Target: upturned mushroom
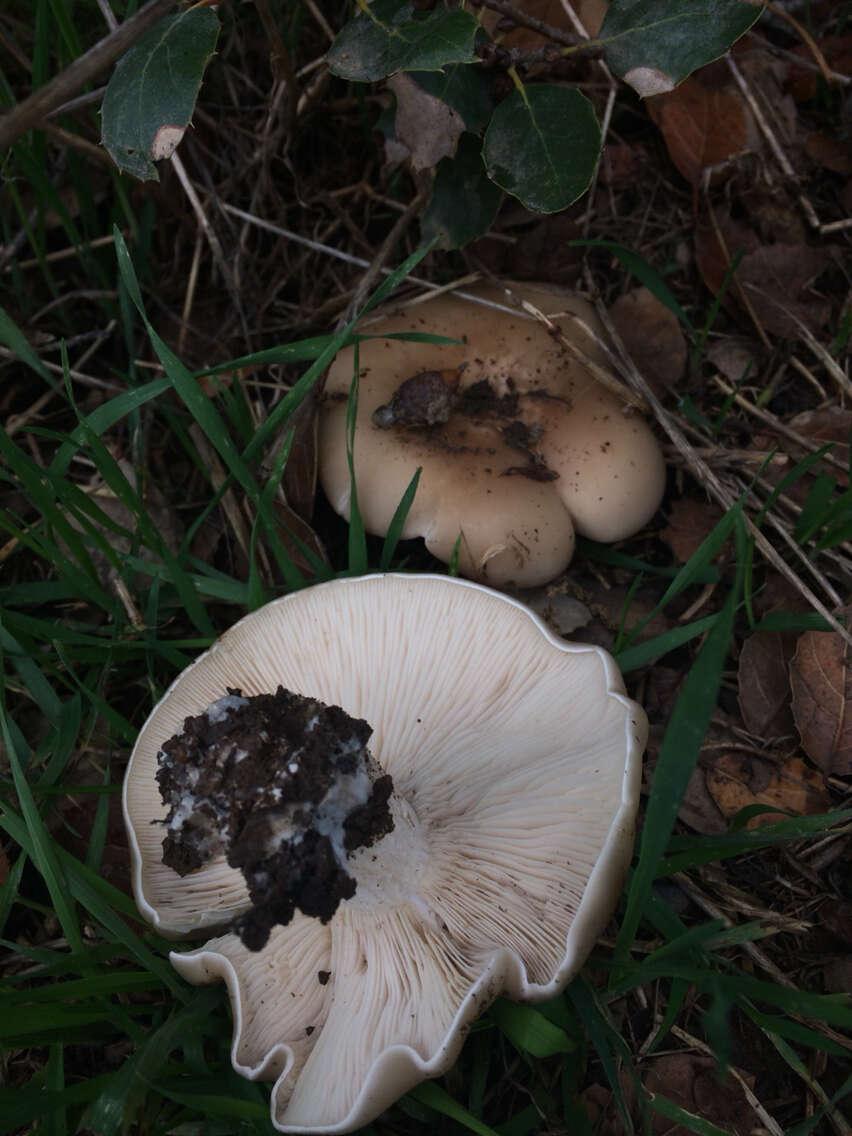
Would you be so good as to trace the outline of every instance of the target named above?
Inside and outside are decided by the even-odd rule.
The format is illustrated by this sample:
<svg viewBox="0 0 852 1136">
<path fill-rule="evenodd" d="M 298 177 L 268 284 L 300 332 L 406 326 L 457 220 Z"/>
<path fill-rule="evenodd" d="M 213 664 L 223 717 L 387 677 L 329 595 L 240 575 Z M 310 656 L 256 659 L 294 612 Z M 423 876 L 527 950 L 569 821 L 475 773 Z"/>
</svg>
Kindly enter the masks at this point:
<svg viewBox="0 0 852 1136">
<path fill-rule="evenodd" d="M 233 1065 L 247 1078 L 272 1080 L 272 1124 L 282 1132 L 348 1132 L 368 1122 L 417 1082 L 444 1072 L 455 1059 L 471 1022 L 499 995 L 532 1001 L 555 996 L 578 970 L 614 908 L 631 852 L 647 723 L 643 711 L 626 697 L 620 673 L 605 650 L 558 641 L 526 607 L 474 583 L 439 576 L 386 575 L 330 582 L 284 597 L 243 618 L 179 676 L 145 722 L 129 761 L 123 795 L 137 907 L 164 934 L 178 938 L 220 931 L 202 948 L 170 954 L 173 965 L 191 983 L 226 981 L 234 1013 Z M 314 853 L 323 840 L 347 878 L 331 910 L 291 904 L 289 872 L 312 831 Z M 299 782 L 314 732 L 330 723 L 334 758 L 315 789 Z M 253 810 L 243 769 L 286 734 L 278 769 L 261 773 Z M 348 839 L 352 815 L 368 802 L 376 808 L 358 847 Z M 240 826 L 260 825 L 260 863 Z M 246 715 L 267 715 L 251 739 Z M 253 933 L 260 926 L 263 950 L 251 950 Z M 245 875 L 234 861 L 251 862 Z"/>
<path fill-rule="evenodd" d="M 366 325 L 363 330 L 373 337 L 359 346 L 360 385 L 354 445 L 354 464 L 358 506 L 368 532 L 385 535 L 406 487 L 419 466 L 423 472 L 402 532 L 403 538 L 422 537 L 435 557 L 449 563 L 457 544 L 462 574 L 493 585 L 537 586 L 556 577 L 572 559 L 576 532 L 598 541 L 617 541 L 635 533 L 651 519 L 662 499 L 666 472 L 660 448 L 642 415 L 632 412 L 535 319 L 444 295 Z M 320 422 L 319 470 L 322 486 L 335 511 L 349 518 L 350 478 L 346 449 L 346 400 L 353 377 L 354 349 L 341 351 L 329 370 Z M 603 331 L 592 306 L 576 295 L 513 284 L 515 298 L 531 302 L 596 365 L 607 368 L 604 352 L 594 337 Z M 458 340 L 458 345 L 424 343 L 383 338 L 404 331 L 430 332 Z M 506 296 L 497 287 L 478 287 L 479 297 L 506 305 Z"/>
</svg>

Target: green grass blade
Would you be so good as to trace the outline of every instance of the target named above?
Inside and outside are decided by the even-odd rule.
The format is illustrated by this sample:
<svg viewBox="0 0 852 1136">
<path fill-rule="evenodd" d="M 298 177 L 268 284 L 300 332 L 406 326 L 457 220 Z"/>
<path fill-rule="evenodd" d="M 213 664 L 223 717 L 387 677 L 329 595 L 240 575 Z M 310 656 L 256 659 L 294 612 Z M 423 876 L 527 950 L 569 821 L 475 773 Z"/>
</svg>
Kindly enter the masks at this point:
<svg viewBox="0 0 852 1136">
<path fill-rule="evenodd" d="M 403 495 L 395 511 L 385 537 L 380 558 L 379 567 L 380 573 L 389 571 L 408 514 L 415 497 L 423 467 L 418 467 Z"/>
<path fill-rule="evenodd" d="M 73 905 L 68 893 L 67 883 L 54 851 L 54 847 L 35 802 L 24 772 L 15 741 L 10 730 L 7 712 L 4 681 L 0 675 L 0 729 L 25 825 L 28 832 L 30 846 L 27 850 L 34 864 L 42 875 L 64 935 L 72 953 L 83 953 L 84 948 L 82 934 Z"/>
<path fill-rule="evenodd" d="M 499 1136 L 494 1130 L 479 1120 L 440 1086 L 433 1081 L 426 1081 L 408 1092 L 409 1097 L 468 1129 L 480 1136 Z"/>
<path fill-rule="evenodd" d="M 616 958 L 625 959 L 634 938 L 673 828 L 678 811 L 714 710 L 723 670 L 732 635 L 738 599 L 738 588 L 732 588 L 683 685 L 663 740 L 656 767 L 640 844 L 639 862 L 628 889 L 627 907 L 617 941 Z"/>
</svg>

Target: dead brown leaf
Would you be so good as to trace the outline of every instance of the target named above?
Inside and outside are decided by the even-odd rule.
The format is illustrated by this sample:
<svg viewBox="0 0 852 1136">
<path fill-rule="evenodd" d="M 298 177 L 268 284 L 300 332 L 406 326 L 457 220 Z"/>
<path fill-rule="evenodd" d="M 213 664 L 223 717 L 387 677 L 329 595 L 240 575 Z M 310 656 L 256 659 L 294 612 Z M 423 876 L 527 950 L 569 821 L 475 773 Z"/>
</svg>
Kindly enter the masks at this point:
<svg viewBox="0 0 852 1136">
<path fill-rule="evenodd" d="M 719 1075 L 717 1061 L 710 1057 L 692 1053 L 675 1053 L 656 1058 L 644 1078 L 644 1087 L 648 1094 L 661 1095 L 677 1105 L 682 1109 L 733 1132 L 747 1133 L 753 1131 L 755 1118 L 739 1081 L 729 1074 Z M 687 1136 L 688 1130 L 656 1112 L 651 1112 L 652 1131 L 661 1136 Z M 753 1086 L 755 1078 L 749 1074 L 743 1078 L 749 1086 Z"/>
<path fill-rule="evenodd" d="M 795 636 L 772 631 L 756 631 L 743 642 L 738 665 L 738 702 L 745 726 L 754 735 L 771 737 L 792 733 L 794 725 L 790 703 L 791 693 L 788 667 L 795 648 Z"/>
<path fill-rule="evenodd" d="M 852 412 L 836 404 L 831 406 L 804 412 L 791 419 L 789 425 L 799 433 L 821 446 L 828 443 L 832 443 L 831 455 L 846 468 L 849 464 L 849 440 L 852 427 Z M 842 471 L 833 466 L 831 472 L 842 484 L 848 484 L 848 478 L 844 478 Z"/>
<path fill-rule="evenodd" d="M 823 980 L 825 992 L 829 994 L 849 994 L 852 990 L 852 957 L 847 955 L 830 960 L 823 965 Z"/>
<path fill-rule="evenodd" d="M 415 172 L 435 167 L 442 158 L 454 156 L 460 136 L 465 128 L 463 117 L 442 100 L 426 92 L 404 71 L 389 78 L 387 85 L 396 98 L 395 132 L 397 141 L 408 148 L 412 168 Z"/>
<path fill-rule="evenodd" d="M 731 383 L 740 384 L 746 377 L 753 378 L 758 374 L 759 364 L 755 356 L 753 341 L 743 341 L 729 335 L 710 344 L 705 354 L 706 359 L 717 368 L 722 375 Z"/>
<path fill-rule="evenodd" d="M 670 524 L 659 535 L 667 543 L 675 557 L 682 563 L 687 562 L 722 518 L 722 511 L 715 503 L 682 497 L 674 501 L 668 511 Z"/>
<path fill-rule="evenodd" d="M 784 814 L 810 815 L 826 811 L 830 803 L 821 775 L 807 766 L 801 759 L 793 758 L 778 765 L 741 752 L 730 752 L 719 755 L 705 775 L 708 790 L 723 816 L 729 819 L 746 807 L 757 805 L 774 806 L 784 811 L 779 814 L 768 812 L 751 818 L 745 827 L 752 829 L 784 819 Z"/>
<path fill-rule="evenodd" d="M 819 330 L 831 316 L 830 302 L 807 291 L 808 287 L 831 263 L 829 250 L 800 243 L 781 243 L 761 245 L 758 236 L 749 228 L 726 215 L 719 215 L 715 225 L 708 219 L 697 226 L 695 234 L 696 260 L 704 282 L 714 295 L 720 291 L 727 270 L 738 252 L 744 253 L 723 299 L 724 306 L 746 326 L 751 326 L 749 307 L 764 330 L 783 338 L 801 338 L 801 323 L 813 332 Z"/>
<path fill-rule="evenodd" d="M 842 74 L 852 75 L 852 35 L 825 37 L 817 41 L 819 47 L 830 68 Z M 815 71 L 799 67 L 794 65 L 790 72 L 786 88 L 796 101 L 805 101 L 815 97 L 821 81 L 819 76 Z M 808 60 L 812 58 L 810 50 L 807 46 L 801 45 L 793 49 L 794 53 Z"/>
<path fill-rule="evenodd" d="M 739 92 L 727 84 L 720 86 L 710 84 L 711 68 L 705 68 L 704 72 L 690 76 L 673 91 L 647 99 L 646 104 L 653 120 L 660 130 L 673 163 L 688 182 L 697 188 L 708 171 L 711 185 L 723 179 L 730 173 L 724 168 L 731 158 L 746 149 L 750 134 L 748 110 Z"/>
<path fill-rule="evenodd" d="M 678 318 L 644 286 L 618 297 L 610 309 L 610 316 L 631 357 L 645 377 L 662 393 L 662 389 L 674 387 L 682 376 L 687 358 L 687 345 Z"/>
<path fill-rule="evenodd" d="M 801 635 L 790 668 L 793 716 L 806 753 L 826 774 L 852 774 L 852 677 L 848 663 L 848 647 L 836 632 L 807 631 Z"/>
<path fill-rule="evenodd" d="M 807 157 L 817 165 L 845 176 L 852 176 L 852 153 L 848 142 L 827 134 L 819 133 L 809 133 L 804 140 L 804 151 Z"/>
</svg>

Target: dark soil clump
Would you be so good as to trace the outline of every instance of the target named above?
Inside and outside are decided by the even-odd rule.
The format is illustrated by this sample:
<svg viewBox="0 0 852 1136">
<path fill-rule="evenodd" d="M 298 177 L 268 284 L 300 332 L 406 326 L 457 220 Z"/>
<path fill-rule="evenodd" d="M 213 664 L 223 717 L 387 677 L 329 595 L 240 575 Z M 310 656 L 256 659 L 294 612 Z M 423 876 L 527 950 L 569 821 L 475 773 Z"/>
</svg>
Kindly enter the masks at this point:
<svg viewBox="0 0 852 1136">
<path fill-rule="evenodd" d="M 199 715 L 185 719 L 183 732 L 165 742 L 159 754 L 158 785 L 169 811 L 164 821 L 163 862 L 183 877 L 222 853 L 231 867 L 241 870 L 248 884 L 252 909 L 236 921 L 234 928 L 249 949 L 258 950 L 266 944 L 272 926 L 289 923 L 296 909 L 327 923 L 341 902 L 355 893 L 356 883 L 346 870 L 346 855 L 383 837 L 394 827 L 388 805 L 393 786 L 389 775 L 380 773 L 366 746 L 373 730 L 365 721 L 348 716 L 342 709 L 278 688 L 277 693 L 245 697 L 234 688 Z"/>
</svg>

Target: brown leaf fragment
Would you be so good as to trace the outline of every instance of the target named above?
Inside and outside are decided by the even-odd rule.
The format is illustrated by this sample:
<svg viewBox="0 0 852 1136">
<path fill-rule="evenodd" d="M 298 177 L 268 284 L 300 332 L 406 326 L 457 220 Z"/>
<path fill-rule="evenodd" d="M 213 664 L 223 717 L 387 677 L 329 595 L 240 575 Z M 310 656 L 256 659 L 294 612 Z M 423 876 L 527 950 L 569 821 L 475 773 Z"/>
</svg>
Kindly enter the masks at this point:
<svg viewBox="0 0 852 1136">
<path fill-rule="evenodd" d="M 831 316 L 831 304 L 809 290 L 811 284 L 831 263 L 830 250 L 799 243 L 780 243 L 763 245 L 754 231 L 727 216 L 719 215 L 715 225 L 709 219 L 696 226 L 695 239 L 696 261 L 705 284 L 714 295 L 720 291 L 725 274 L 737 253 L 743 254 L 723 299 L 724 307 L 747 327 L 752 327 L 751 312 L 765 330 L 782 338 L 801 338 L 801 323 L 813 332 L 819 330 Z"/>
<path fill-rule="evenodd" d="M 802 333 L 801 323 L 814 333 L 826 324 L 831 314 L 830 302 L 808 292 L 808 286 L 832 263 L 828 250 L 801 244 L 778 244 L 764 246 L 743 257 L 736 274 L 737 284 L 743 289 L 754 312 L 766 330 L 782 338 L 799 339 Z"/>
<path fill-rule="evenodd" d="M 852 773 L 852 684 L 848 656 L 849 648 L 836 632 L 807 631 L 800 636 L 795 654 L 790 665 L 793 716 L 806 754 L 827 774 L 843 775 Z"/>
<path fill-rule="evenodd" d="M 748 137 L 747 111 L 741 96 L 732 90 L 707 85 L 694 74 L 685 80 L 673 91 L 648 99 L 646 103 L 652 118 L 660 130 L 673 163 L 690 185 L 699 186 L 706 170 L 710 172 L 710 183 L 716 183 L 728 174 L 724 167 L 732 157 L 745 149 Z"/>
<path fill-rule="evenodd" d="M 722 510 L 714 503 L 682 497 L 674 501 L 668 511 L 670 524 L 661 531 L 660 535 L 680 563 L 686 563 L 716 526 L 722 518 Z"/>
<path fill-rule="evenodd" d="M 678 319 L 648 288 L 640 287 L 620 297 L 613 303 L 609 314 L 627 350 L 641 372 L 659 390 L 674 387 L 683 374 L 687 356 L 687 344 Z"/>
<path fill-rule="evenodd" d="M 744 808 L 755 805 L 775 806 L 784 811 L 780 813 L 766 812 L 751 818 L 745 827 L 752 829 L 784 819 L 785 814 L 810 815 L 826 811 L 830 803 L 821 775 L 807 766 L 801 759 L 793 758 L 779 765 L 739 752 L 728 752 L 720 755 L 706 772 L 705 777 L 708 790 L 721 813 L 729 819 Z"/>
<path fill-rule="evenodd" d="M 807 135 L 804 141 L 804 151 L 807 157 L 817 165 L 824 168 L 848 177 L 852 174 L 852 151 L 848 142 L 827 134 L 814 132 Z"/>
<path fill-rule="evenodd" d="M 823 972 L 824 989 L 826 994 L 852 994 L 852 957 L 847 955 L 830 960 L 824 965 Z"/>
<path fill-rule="evenodd" d="M 846 75 L 852 74 L 852 35 L 826 37 L 816 41 L 829 67 L 833 70 Z M 818 91 L 821 79 L 815 70 L 792 66 L 786 88 L 796 101 L 804 101 L 815 97 Z M 806 59 L 812 59 L 810 49 L 803 44 L 793 49 L 794 53 Z"/>
<path fill-rule="evenodd" d="M 652 1095 L 659 1094 L 676 1104 L 682 1109 L 731 1132 L 748 1133 L 754 1129 L 754 1115 L 739 1081 L 730 1074 L 720 1075 L 716 1061 L 708 1056 L 682 1052 L 661 1056 L 654 1061 L 644 1078 L 645 1092 Z M 652 1131 L 660 1136 L 686 1136 L 689 1130 L 657 1112 L 651 1112 Z M 754 1075 L 745 1075 L 744 1080 L 751 1088 L 755 1081 Z"/>
<path fill-rule="evenodd" d="M 739 707 L 747 730 L 755 735 L 771 737 L 792 733 L 794 725 L 790 703 L 791 694 L 788 667 L 795 648 L 795 637 L 781 632 L 756 631 L 744 641 L 739 657 L 738 676 L 738 697 Z"/>
<path fill-rule="evenodd" d="M 407 73 L 401 72 L 388 79 L 387 85 L 394 93 L 396 100 L 395 132 L 397 141 L 408 148 L 412 168 L 415 172 L 436 166 L 443 158 L 455 156 L 459 138 L 465 128 L 463 117 L 442 100 L 426 92 Z"/>
</svg>

